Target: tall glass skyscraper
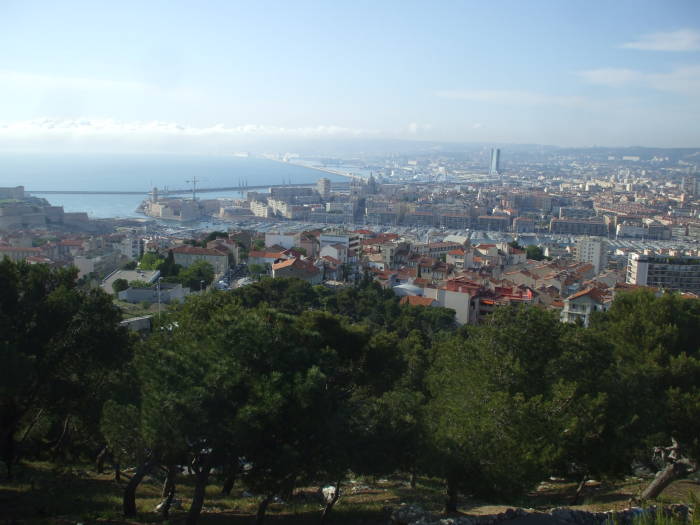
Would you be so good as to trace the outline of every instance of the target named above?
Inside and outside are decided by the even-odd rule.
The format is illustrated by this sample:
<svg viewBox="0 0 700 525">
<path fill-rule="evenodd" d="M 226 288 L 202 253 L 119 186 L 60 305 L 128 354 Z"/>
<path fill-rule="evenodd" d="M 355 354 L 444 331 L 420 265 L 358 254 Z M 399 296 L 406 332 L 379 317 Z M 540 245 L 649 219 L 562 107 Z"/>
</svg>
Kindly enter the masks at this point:
<svg viewBox="0 0 700 525">
<path fill-rule="evenodd" d="M 500 174 L 500 168 L 499 164 L 500 160 L 500 149 L 496 148 L 491 148 L 491 156 L 490 169 L 489 174 L 496 175 Z"/>
</svg>

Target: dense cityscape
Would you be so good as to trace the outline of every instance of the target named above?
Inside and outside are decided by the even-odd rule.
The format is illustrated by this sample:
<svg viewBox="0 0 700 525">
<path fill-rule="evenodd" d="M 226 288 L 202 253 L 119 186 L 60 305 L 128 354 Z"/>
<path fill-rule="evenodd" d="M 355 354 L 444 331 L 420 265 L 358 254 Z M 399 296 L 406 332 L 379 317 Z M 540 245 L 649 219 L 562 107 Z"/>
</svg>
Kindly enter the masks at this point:
<svg viewBox="0 0 700 525">
<path fill-rule="evenodd" d="M 587 321 L 591 311 L 607 309 L 617 291 L 642 286 L 661 292 L 675 290 L 693 297 L 700 293 L 700 178 L 697 161 L 699 150 L 616 150 L 546 151 L 481 148 L 460 158 L 455 154 L 433 154 L 369 159 L 307 158 L 289 154 L 268 157 L 346 176 L 346 182 L 332 182 L 322 175 L 315 185 L 283 185 L 242 193 L 242 199 L 209 199 L 194 186 L 191 196 L 163 196 L 155 187 L 139 208 L 150 219 L 92 220 L 85 213 L 67 212 L 25 192 L 23 187 L 2 188 L 0 253 L 13 260 L 79 268 L 79 278 L 98 284 L 110 294 L 115 280 L 144 281 L 151 286 L 119 291 L 119 298 L 134 304 L 158 303 L 159 289 L 162 306 L 201 289 L 202 283 L 190 281 L 191 287 L 161 283 L 158 269 L 138 267 L 145 253 L 163 258 L 172 252 L 175 264 L 187 268 L 201 260 L 210 265 L 204 285 L 221 289 L 242 286 L 262 277 L 298 277 L 313 284 L 350 285 L 366 274 L 410 304 L 453 308 L 459 324 L 478 324 L 497 306 L 517 303 L 538 305 L 558 311 L 563 321 Z"/>
<path fill-rule="evenodd" d="M 700 525 L 700 3 L 696 0 L 535 0 L 229 1 L 124 0 L 120 2 L 13 0 L 0 2 L 0 374 L 0 524 L 323 525 Z"/>
</svg>

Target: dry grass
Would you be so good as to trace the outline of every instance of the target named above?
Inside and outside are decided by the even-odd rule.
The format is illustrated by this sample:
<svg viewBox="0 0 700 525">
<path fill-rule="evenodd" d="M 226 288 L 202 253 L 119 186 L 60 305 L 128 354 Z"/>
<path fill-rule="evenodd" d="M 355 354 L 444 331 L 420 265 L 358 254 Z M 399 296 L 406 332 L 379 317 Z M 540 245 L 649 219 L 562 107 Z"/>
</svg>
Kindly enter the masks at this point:
<svg viewBox="0 0 700 525">
<path fill-rule="evenodd" d="M 84 466 L 61 468 L 42 462 L 32 462 L 21 465 L 18 480 L 12 483 L 0 482 L 0 523 L 138 523 L 163 521 L 153 510 L 160 501 L 161 480 L 158 476 L 146 478 L 137 491 L 137 506 L 139 513 L 135 520 L 125 521 L 121 516 L 121 496 L 126 480 L 115 482 L 111 474 L 97 475 Z M 416 489 L 411 489 L 403 478 L 375 481 L 358 479 L 344 487 L 343 494 L 328 522 L 338 524 L 386 524 L 389 508 L 404 503 L 413 503 L 438 513 L 445 499 L 440 480 L 421 478 Z M 493 514 L 516 506 L 544 510 L 556 506 L 568 506 L 575 490 L 575 482 L 545 482 L 538 490 L 507 506 L 496 502 L 477 501 L 464 497 L 459 510 L 468 514 Z M 245 496 L 243 487 L 236 487 L 228 497 L 220 494 L 220 481 L 214 478 L 208 489 L 201 523 L 252 523 L 259 499 Z M 270 505 L 266 523 L 291 524 L 313 523 L 319 519 L 321 503 L 317 487 L 305 487 L 297 490 L 291 500 Z M 619 483 L 603 483 L 587 487 L 577 508 L 596 511 L 623 508 L 629 505 L 629 499 L 638 494 L 645 481 L 638 478 L 631 478 Z M 685 480 L 674 483 L 660 497 L 661 502 L 689 502 L 691 493 L 700 498 L 700 483 Z M 174 510 L 171 514 L 170 523 L 182 523 L 192 494 L 191 480 L 184 476 L 178 483 L 176 498 L 182 500 L 183 510 Z"/>
</svg>

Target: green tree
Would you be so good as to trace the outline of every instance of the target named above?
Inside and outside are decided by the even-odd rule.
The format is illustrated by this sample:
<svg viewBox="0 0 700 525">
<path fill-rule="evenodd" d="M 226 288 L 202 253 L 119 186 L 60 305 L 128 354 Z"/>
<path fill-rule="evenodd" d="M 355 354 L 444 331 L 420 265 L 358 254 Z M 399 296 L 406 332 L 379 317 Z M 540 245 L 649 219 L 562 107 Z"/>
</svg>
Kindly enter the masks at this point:
<svg viewBox="0 0 700 525">
<path fill-rule="evenodd" d="M 200 260 L 185 268 L 181 269 L 178 275 L 178 279 L 182 284 L 184 286 L 188 287 L 192 290 L 200 290 L 212 283 L 214 276 L 214 270 L 211 264 L 205 261 Z"/>
<path fill-rule="evenodd" d="M 174 256 L 172 250 L 169 250 L 167 255 L 162 263 L 159 268 L 161 273 L 161 277 L 170 277 L 177 276 L 181 269 L 180 265 L 175 264 L 174 260 Z"/>
<path fill-rule="evenodd" d="M 135 288 L 145 289 L 146 288 L 150 288 L 155 285 L 154 284 L 141 280 L 133 280 L 128 282 L 128 287 Z"/>
<path fill-rule="evenodd" d="M 456 511 L 456 496 L 459 489 L 483 496 L 513 497 L 530 488 L 545 475 L 554 453 L 558 419 L 551 414 L 556 401 L 549 384 L 545 380 L 548 362 L 560 352 L 558 340 L 562 325 L 552 313 L 533 308 L 503 307 L 494 312 L 488 323 L 470 332 L 468 339 L 457 335 L 438 345 L 434 362 L 429 373 L 428 387 L 431 397 L 426 419 L 427 430 L 432 448 L 431 467 L 447 481 L 447 510 Z"/>
<path fill-rule="evenodd" d="M 333 476 L 337 481 L 349 466 L 346 443 L 350 421 L 348 400 L 367 353 L 367 335 L 364 330 L 350 327 L 340 319 L 323 312 L 307 312 L 293 318 L 266 308 L 245 309 L 233 294 L 208 294 L 190 299 L 168 321 L 171 329 L 156 332 L 139 350 L 136 362 L 141 385 L 140 436 L 128 437 L 133 425 L 116 430 L 134 443 L 134 457 L 143 450 L 138 472 L 142 473 L 167 450 L 171 456 L 184 453 L 195 470 L 195 494 L 188 518 L 194 524 L 201 509 L 211 470 L 242 456 L 253 464 L 244 479 L 247 485 L 264 496 L 259 512 L 261 522 L 267 503 L 274 494 L 288 494 L 297 483 L 314 481 L 319 476 Z"/>
<path fill-rule="evenodd" d="M 294 278 L 279 278 L 277 279 L 266 279 L 245 287 L 236 289 L 233 294 L 239 298 L 245 307 L 256 307 L 262 304 L 268 304 L 275 308 L 288 313 L 300 313 L 309 308 L 316 308 L 319 304 L 315 289 L 308 282 Z"/>
<path fill-rule="evenodd" d="M 0 453 L 10 477 L 18 453 L 16 439 L 20 430 L 25 429 L 43 413 L 49 411 L 64 420 L 76 414 L 92 414 L 92 408 L 109 394 L 110 379 L 130 358 L 131 349 L 127 330 L 120 327 L 121 313 L 112 303 L 111 297 L 100 290 L 80 290 L 76 284 L 77 269 L 52 269 L 44 265 L 15 264 L 6 259 L 0 263 L 0 358 L 3 363 L 0 373 Z"/>
<path fill-rule="evenodd" d="M 541 247 L 534 245 L 528 245 L 526 248 L 526 257 L 529 259 L 540 261 L 546 258 Z"/>
<path fill-rule="evenodd" d="M 207 244 L 208 243 L 219 238 L 222 238 L 227 239 L 228 237 L 228 233 L 223 231 L 213 231 L 206 235 L 202 241 L 202 246 L 206 248 Z"/>
<path fill-rule="evenodd" d="M 122 291 L 127 289 L 129 287 L 129 283 L 126 279 L 120 278 L 115 280 L 112 284 L 112 288 L 115 293 L 118 293 Z"/>
<path fill-rule="evenodd" d="M 259 280 L 262 275 L 267 273 L 267 269 L 265 265 L 257 264 L 249 264 L 247 268 L 250 275 Z"/>
<path fill-rule="evenodd" d="M 142 255 L 139 263 L 139 267 L 144 270 L 158 270 L 163 263 L 164 258 L 158 254 L 153 252 L 147 252 Z"/>
<path fill-rule="evenodd" d="M 117 463 L 121 464 L 132 463 L 136 465 L 135 471 L 124 489 L 122 507 L 124 516 L 134 516 L 136 512 L 136 489 L 143 479 L 154 466 L 155 459 L 141 432 L 141 420 L 138 406 L 131 404 L 122 404 L 110 399 L 104 406 L 100 423 L 101 432 L 105 438 L 108 447 L 112 452 Z"/>
<path fill-rule="evenodd" d="M 624 423 L 626 440 L 620 442 L 626 447 L 619 447 L 621 457 L 628 462 L 635 458 L 649 461 L 653 448 L 669 446 L 675 438 L 681 450 L 675 450 L 676 461 L 669 461 L 664 470 L 642 494 L 646 498 L 653 498 L 675 479 L 696 469 L 700 458 L 700 349 L 697 336 L 700 330 L 700 301 L 684 298 L 678 294 L 665 293 L 657 297 L 653 290 L 642 290 L 619 294 L 608 311 L 592 318 L 591 330 L 610 341 L 613 346 L 613 356 L 615 379 L 609 391 L 610 401 L 619 420 Z"/>
</svg>

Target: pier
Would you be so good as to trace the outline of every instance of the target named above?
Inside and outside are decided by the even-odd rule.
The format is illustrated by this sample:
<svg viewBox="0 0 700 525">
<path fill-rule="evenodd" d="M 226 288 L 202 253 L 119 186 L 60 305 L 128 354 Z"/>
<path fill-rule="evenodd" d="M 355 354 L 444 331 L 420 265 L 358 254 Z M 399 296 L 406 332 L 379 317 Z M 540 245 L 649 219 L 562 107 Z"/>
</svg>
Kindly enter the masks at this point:
<svg viewBox="0 0 700 525">
<path fill-rule="evenodd" d="M 120 191 L 98 190 L 26 190 L 26 192 L 35 195 L 48 195 L 52 194 L 73 195 L 152 195 L 152 189 L 145 191 Z M 248 186 L 238 186 L 207 188 L 197 188 L 194 193 L 213 193 L 235 191 L 243 192 L 247 191 L 281 187 L 314 187 L 316 183 L 305 183 L 301 184 L 279 184 Z M 165 196 L 170 195 L 189 194 L 193 193 L 193 188 L 186 189 L 170 189 L 164 190 L 158 189 L 159 195 Z"/>
</svg>

